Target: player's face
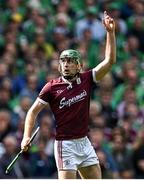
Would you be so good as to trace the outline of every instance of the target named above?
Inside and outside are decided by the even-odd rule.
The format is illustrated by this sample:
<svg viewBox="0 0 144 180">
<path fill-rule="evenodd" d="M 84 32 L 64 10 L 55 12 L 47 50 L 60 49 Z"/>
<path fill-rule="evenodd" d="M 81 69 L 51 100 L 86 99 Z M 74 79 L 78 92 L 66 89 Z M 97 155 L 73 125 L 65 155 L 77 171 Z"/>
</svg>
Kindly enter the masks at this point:
<svg viewBox="0 0 144 180">
<path fill-rule="evenodd" d="M 60 58 L 61 72 L 63 76 L 74 76 L 78 71 L 78 65 L 77 61 L 71 58 L 66 58 L 68 57 L 61 59 Z"/>
</svg>

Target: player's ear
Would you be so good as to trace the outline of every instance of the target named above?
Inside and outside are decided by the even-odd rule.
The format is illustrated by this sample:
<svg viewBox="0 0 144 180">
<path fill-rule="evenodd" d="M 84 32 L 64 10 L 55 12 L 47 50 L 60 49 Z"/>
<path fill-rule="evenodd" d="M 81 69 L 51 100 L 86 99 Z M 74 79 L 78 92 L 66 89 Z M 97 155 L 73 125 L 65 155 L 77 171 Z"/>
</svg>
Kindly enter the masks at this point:
<svg viewBox="0 0 144 180">
<path fill-rule="evenodd" d="M 78 63 L 80 64 L 76 65 L 78 66 L 78 72 L 81 72 L 83 67 L 83 64 Z"/>
</svg>

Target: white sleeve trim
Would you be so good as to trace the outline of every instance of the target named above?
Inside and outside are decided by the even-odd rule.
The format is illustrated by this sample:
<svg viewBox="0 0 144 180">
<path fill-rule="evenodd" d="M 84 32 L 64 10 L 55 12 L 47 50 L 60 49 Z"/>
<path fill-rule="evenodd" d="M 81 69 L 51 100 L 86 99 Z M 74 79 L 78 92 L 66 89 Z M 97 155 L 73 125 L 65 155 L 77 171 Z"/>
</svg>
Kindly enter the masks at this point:
<svg viewBox="0 0 144 180">
<path fill-rule="evenodd" d="M 38 97 L 37 100 L 41 103 L 45 105 L 49 104 L 47 102 L 43 100 Z"/>
<path fill-rule="evenodd" d="M 96 74 L 95 76 L 96 73 L 94 69 L 92 69 L 92 74 L 93 80 L 95 83 L 99 83 L 98 82 L 96 79 Z"/>
</svg>

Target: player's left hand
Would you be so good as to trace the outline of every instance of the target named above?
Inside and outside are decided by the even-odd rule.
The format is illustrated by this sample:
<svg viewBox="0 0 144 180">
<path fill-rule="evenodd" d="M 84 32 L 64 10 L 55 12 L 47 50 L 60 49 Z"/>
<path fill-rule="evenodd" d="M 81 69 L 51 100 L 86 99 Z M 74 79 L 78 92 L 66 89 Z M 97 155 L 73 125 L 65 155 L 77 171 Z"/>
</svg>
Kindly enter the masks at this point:
<svg viewBox="0 0 144 180">
<path fill-rule="evenodd" d="M 115 30 L 115 24 L 114 19 L 109 16 L 105 10 L 104 14 L 103 23 L 105 27 L 108 32 L 114 32 Z"/>
</svg>

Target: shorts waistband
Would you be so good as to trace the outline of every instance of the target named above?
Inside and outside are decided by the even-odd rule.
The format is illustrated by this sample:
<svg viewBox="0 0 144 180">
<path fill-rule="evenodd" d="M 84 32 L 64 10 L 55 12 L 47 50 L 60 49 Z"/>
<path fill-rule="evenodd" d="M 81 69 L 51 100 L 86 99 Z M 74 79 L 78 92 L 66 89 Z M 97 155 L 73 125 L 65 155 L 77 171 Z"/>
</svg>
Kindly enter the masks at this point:
<svg viewBox="0 0 144 180">
<path fill-rule="evenodd" d="M 87 138 L 89 137 L 85 136 L 81 138 L 72 139 L 66 140 L 55 140 L 58 141 L 63 141 L 68 142 L 66 141 L 71 142 L 69 141 L 73 142 L 75 142 L 79 141 L 77 142 L 83 141 L 89 139 Z"/>
<path fill-rule="evenodd" d="M 75 139 L 71 139 L 71 141 L 82 141 L 88 138 L 87 137 L 87 136 L 84 137 Z"/>
</svg>

